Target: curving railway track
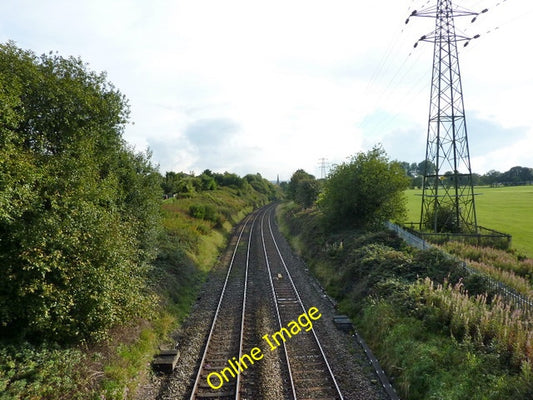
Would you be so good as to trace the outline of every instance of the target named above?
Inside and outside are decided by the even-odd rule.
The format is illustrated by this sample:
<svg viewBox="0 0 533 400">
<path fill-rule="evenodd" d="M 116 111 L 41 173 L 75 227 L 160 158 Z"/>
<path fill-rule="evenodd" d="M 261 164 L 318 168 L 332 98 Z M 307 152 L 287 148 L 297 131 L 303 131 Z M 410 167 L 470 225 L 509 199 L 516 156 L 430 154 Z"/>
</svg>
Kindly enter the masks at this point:
<svg viewBox="0 0 533 400">
<path fill-rule="evenodd" d="M 344 399 L 315 331 L 307 324 L 298 329 L 298 335 L 291 335 L 288 330 L 284 330 L 283 342 L 279 342 L 277 347 L 269 346 L 253 347 L 251 353 L 244 345 L 251 342 L 251 336 L 257 333 L 254 327 L 254 309 L 246 304 L 257 306 L 258 302 L 249 300 L 248 284 L 250 277 L 254 276 L 255 281 L 263 279 L 269 282 L 270 290 L 263 299 L 271 304 L 279 331 L 291 321 L 297 320 L 298 316 L 306 313 L 306 309 L 284 260 L 272 231 L 271 219 L 274 207 L 269 206 L 248 217 L 242 227 L 236 243 L 209 332 L 191 393 L 190 399 L 230 399 L 253 398 L 255 389 L 259 386 L 257 370 L 251 366 L 265 357 L 263 352 L 280 348 L 279 355 L 288 384 L 285 391 L 290 399 Z M 254 230 L 260 239 L 263 256 L 260 260 L 251 252 Z M 254 274 L 250 273 L 251 258 L 254 257 Z"/>
<path fill-rule="evenodd" d="M 284 359 L 288 372 L 292 398 L 297 399 L 320 399 L 325 400 L 344 399 L 342 394 L 320 342 L 314 330 L 310 329 L 306 334 L 300 334 L 290 337 L 291 341 L 283 342 Z M 288 324 L 298 316 L 307 311 L 282 255 L 272 230 L 271 218 L 272 210 L 268 222 L 268 235 L 264 230 L 264 213 L 261 219 L 261 235 L 265 259 L 269 274 L 269 278 L 275 310 L 280 329 Z"/>
<path fill-rule="evenodd" d="M 234 378 L 231 382 L 229 378 L 224 390 L 219 390 L 219 382 L 210 385 L 209 377 L 213 372 L 220 371 L 227 367 L 228 360 L 241 352 L 244 333 L 244 317 L 246 313 L 246 308 L 248 269 L 250 257 L 250 240 L 257 215 L 248 217 L 243 225 L 235 245 L 222 290 L 207 339 L 205 347 L 192 391 L 190 399 L 217 398 L 239 398 L 240 382 L 240 375 L 230 369 L 225 373 Z M 248 241 L 246 253 L 242 252 L 243 234 L 248 229 Z"/>
<path fill-rule="evenodd" d="M 227 251 L 213 274 L 216 278 L 208 285 L 180 336 L 182 359 L 174 374 L 161 383 L 157 399 L 185 399 L 293 400 L 387 399 L 386 395 L 372 382 L 373 378 L 363 370 L 365 362 L 354 362 L 354 354 L 358 353 L 351 345 L 350 337 L 337 331 L 332 322 L 334 308 L 316 289 L 302 266 L 278 231 L 275 221 L 275 205 L 270 205 L 253 212 L 236 229 Z"/>
</svg>

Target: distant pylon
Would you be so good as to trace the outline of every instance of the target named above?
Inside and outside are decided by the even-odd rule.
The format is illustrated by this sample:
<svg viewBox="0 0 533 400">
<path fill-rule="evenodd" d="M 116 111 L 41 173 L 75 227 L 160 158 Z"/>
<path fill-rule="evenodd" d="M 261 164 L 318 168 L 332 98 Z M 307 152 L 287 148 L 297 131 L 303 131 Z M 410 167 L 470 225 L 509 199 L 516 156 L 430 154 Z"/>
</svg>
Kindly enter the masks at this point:
<svg viewBox="0 0 533 400">
<path fill-rule="evenodd" d="M 325 179 L 327 176 L 328 163 L 326 158 L 321 158 L 319 159 L 319 163 L 321 179 Z"/>
<path fill-rule="evenodd" d="M 452 5 L 452 0 L 437 0 L 437 5 L 418 11 L 413 11 L 411 16 L 435 18 L 435 31 L 421 37 L 415 46 L 421 41 L 434 42 L 434 50 L 425 163 L 426 167 L 423 176 L 423 189 L 420 221 L 421 227 L 436 232 L 477 232 L 477 222 L 464 105 L 457 46 L 457 41 L 465 41 L 465 46 L 471 40 L 480 36 L 468 37 L 456 34 L 454 17 L 477 15 L 481 13 L 472 12 Z"/>
</svg>

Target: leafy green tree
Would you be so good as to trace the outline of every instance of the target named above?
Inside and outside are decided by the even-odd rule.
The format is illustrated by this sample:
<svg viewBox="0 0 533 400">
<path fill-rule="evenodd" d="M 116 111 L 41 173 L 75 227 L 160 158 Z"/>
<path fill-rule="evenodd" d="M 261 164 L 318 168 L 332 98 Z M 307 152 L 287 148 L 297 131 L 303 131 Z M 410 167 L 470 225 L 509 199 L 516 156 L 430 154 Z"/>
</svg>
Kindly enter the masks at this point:
<svg viewBox="0 0 533 400">
<path fill-rule="evenodd" d="M 492 185 L 501 182 L 502 174 L 501 172 L 494 170 L 490 170 L 481 177 L 481 184 L 488 185 Z"/>
<path fill-rule="evenodd" d="M 409 181 L 402 166 L 397 162 L 390 162 L 383 149 L 377 147 L 365 153 L 359 153 L 352 158 L 350 162 L 339 165 L 332 171 L 324 186 L 324 190 L 319 200 L 318 204 L 323 213 L 326 224 L 333 229 L 340 229 L 350 227 L 374 227 L 389 219 L 400 219 L 404 217 L 406 210 L 406 199 L 403 192 L 409 186 Z"/>
<path fill-rule="evenodd" d="M 161 184 L 164 193 L 171 196 L 179 191 L 179 183 L 182 178 L 184 174 L 182 173 L 176 173 L 172 171 L 166 172 Z"/>
<path fill-rule="evenodd" d="M 243 187 L 244 182 L 243 178 L 239 177 L 237 174 L 226 172 L 222 173 L 224 174 L 214 174 L 214 179 L 215 177 L 216 183 L 220 186 L 230 186 L 238 189 Z"/>
<path fill-rule="evenodd" d="M 302 169 L 298 169 L 298 170 L 294 172 L 288 184 L 288 197 L 293 200 L 294 200 L 296 193 L 298 183 L 303 180 L 308 179 L 315 179 L 315 177 Z"/>
<path fill-rule="evenodd" d="M 211 176 L 206 174 L 201 174 L 198 178 L 200 190 L 204 191 L 215 190 L 217 187 L 216 181 L 215 181 L 214 177 Z"/>
<path fill-rule="evenodd" d="M 533 169 L 519 166 L 516 166 L 502 174 L 501 180 L 504 182 L 513 184 L 529 182 L 533 181 Z"/>
<path fill-rule="evenodd" d="M 314 176 L 301 169 L 294 172 L 288 184 L 288 197 L 297 203 L 306 208 L 310 207 L 316 200 L 320 191 L 320 185 Z"/>
<path fill-rule="evenodd" d="M 38 57 L 31 52 L 18 49 L 12 42 L 0 46 L 0 335 L 38 340 L 47 339 L 65 342 L 102 336 L 107 328 L 135 317 L 146 311 L 151 303 L 146 277 L 154 255 L 159 223 L 160 176 L 149 162 L 150 154 L 135 154 L 124 143 L 122 135 L 129 113 L 127 101 L 122 94 L 107 82 L 105 74 L 92 73 L 81 60 L 51 54 Z"/>
<path fill-rule="evenodd" d="M 416 170 L 416 174 L 422 176 L 435 174 L 436 170 L 436 167 L 434 163 L 428 160 L 424 160 L 419 163 L 418 164 Z"/>
<path fill-rule="evenodd" d="M 297 185 L 294 199 L 296 203 L 302 205 L 302 207 L 307 208 L 311 207 L 315 202 L 320 192 L 321 186 L 320 182 L 315 179 L 304 179 L 299 181 Z"/>
<path fill-rule="evenodd" d="M 275 200 L 279 195 L 277 190 L 275 186 L 270 182 L 266 179 L 261 176 L 258 172 L 257 174 L 249 174 L 244 177 L 244 180 L 248 182 L 254 190 L 259 193 L 264 194 L 268 196 L 269 200 Z"/>
<path fill-rule="evenodd" d="M 412 178 L 416 177 L 418 169 L 419 169 L 417 163 L 400 162 L 399 163 L 403 169 L 404 169 L 407 176 L 411 178 Z"/>
</svg>

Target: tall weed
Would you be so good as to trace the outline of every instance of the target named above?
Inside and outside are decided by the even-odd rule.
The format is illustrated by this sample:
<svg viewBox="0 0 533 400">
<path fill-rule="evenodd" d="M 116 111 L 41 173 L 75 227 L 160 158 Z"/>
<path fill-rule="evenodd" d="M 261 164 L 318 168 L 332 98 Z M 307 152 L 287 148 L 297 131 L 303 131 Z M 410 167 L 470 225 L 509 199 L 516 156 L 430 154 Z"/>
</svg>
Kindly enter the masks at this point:
<svg viewBox="0 0 533 400">
<path fill-rule="evenodd" d="M 524 365 L 529 365 L 533 360 L 533 321 L 519 309 L 511 309 L 510 305 L 504 303 L 500 297 L 496 297 L 488 304 L 486 295 L 469 296 L 461 282 L 451 285 L 446 282 L 442 284 L 435 284 L 431 279 L 427 278 L 413 286 L 413 294 L 418 298 L 424 298 L 420 304 L 429 313 L 438 317 L 444 326 L 448 327 L 451 335 L 462 340 L 470 341 L 481 347 L 496 349 L 503 357 L 507 359 L 510 365 L 517 370 Z"/>
<path fill-rule="evenodd" d="M 486 264 L 502 270 L 512 272 L 527 279 L 531 283 L 533 279 L 533 259 L 529 259 L 522 255 L 513 252 L 496 249 L 489 247 L 480 247 L 471 245 L 456 241 L 450 241 L 443 246 L 445 250 L 464 259 Z"/>
</svg>

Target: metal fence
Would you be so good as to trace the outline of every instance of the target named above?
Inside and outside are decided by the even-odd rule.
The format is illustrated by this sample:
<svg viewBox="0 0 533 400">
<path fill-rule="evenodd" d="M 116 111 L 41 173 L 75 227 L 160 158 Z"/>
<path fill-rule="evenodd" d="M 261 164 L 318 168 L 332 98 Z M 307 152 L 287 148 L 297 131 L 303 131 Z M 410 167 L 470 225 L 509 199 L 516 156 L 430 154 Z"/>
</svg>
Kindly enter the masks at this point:
<svg viewBox="0 0 533 400">
<path fill-rule="evenodd" d="M 474 228 L 471 229 L 471 233 L 466 232 L 462 233 L 436 232 L 429 232 L 423 231 L 420 222 L 409 222 L 404 224 L 404 229 L 409 231 L 419 237 L 423 239 L 431 241 L 432 243 L 439 244 L 452 240 L 460 241 L 479 246 L 487 246 L 505 250 L 511 248 L 512 237 L 511 235 L 478 225 Z"/>
<path fill-rule="evenodd" d="M 489 286 L 507 302 L 522 310 L 524 312 L 533 315 L 533 299 L 523 295 L 501 282 L 492 278 L 485 274 L 469 266 L 463 261 L 444 252 L 446 256 L 451 258 L 458 262 L 461 267 L 469 274 L 482 276 Z M 434 246 L 421 238 L 393 223 L 387 222 L 385 227 L 397 233 L 397 235 L 410 245 L 421 250 L 433 248 Z"/>
</svg>

